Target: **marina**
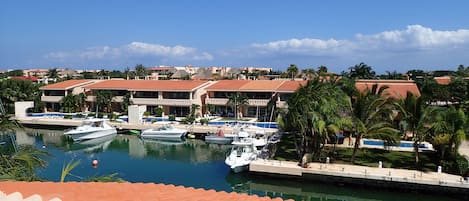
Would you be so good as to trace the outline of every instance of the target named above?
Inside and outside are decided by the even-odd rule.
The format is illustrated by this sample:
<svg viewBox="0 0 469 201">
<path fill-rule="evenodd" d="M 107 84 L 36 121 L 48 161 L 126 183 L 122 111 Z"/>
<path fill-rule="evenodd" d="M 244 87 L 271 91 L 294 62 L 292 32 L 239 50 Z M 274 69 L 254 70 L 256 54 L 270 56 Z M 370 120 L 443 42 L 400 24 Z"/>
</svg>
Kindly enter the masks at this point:
<svg viewBox="0 0 469 201">
<path fill-rule="evenodd" d="M 45 169 L 37 170 L 38 174 L 47 180 L 56 181 L 60 178 L 60 168 L 70 160 L 80 161 L 80 165 L 72 171 L 77 177 L 69 177 L 68 180 L 77 181 L 86 178 L 108 174 L 117 173 L 119 177 L 131 182 L 150 182 L 189 186 L 197 188 L 212 189 L 219 191 L 235 192 L 297 200 L 320 199 L 341 200 L 394 200 L 396 195 L 404 198 L 401 200 L 414 200 L 418 199 L 433 200 L 460 200 L 457 196 L 439 195 L 429 195 L 416 192 L 399 192 L 381 189 L 379 195 L 374 191 L 359 185 L 324 183 L 319 180 L 303 179 L 297 176 L 302 169 L 296 163 L 283 161 L 281 162 L 261 159 L 253 162 L 250 167 L 251 172 L 233 173 L 225 163 L 225 157 L 230 152 L 232 145 L 208 144 L 200 140 L 186 140 L 178 142 L 142 139 L 131 135 L 119 135 L 103 139 L 78 142 L 68 141 L 61 130 L 27 129 L 25 130 L 17 130 L 15 136 L 19 145 L 32 145 L 51 154 L 51 158 L 45 158 L 49 164 Z M 288 168 L 293 179 L 276 178 L 281 175 L 265 177 L 264 174 L 251 173 L 255 170 L 268 172 L 265 167 L 278 167 L 274 172 L 283 173 Z M 311 173 L 321 167 L 311 163 Z M 95 168 L 91 164 L 93 160 L 99 160 L 99 165 Z M 329 164 L 328 170 L 336 170 L 338 166 Z M 369 175 L 374 174 L 370 169 Z"/>
</svg>

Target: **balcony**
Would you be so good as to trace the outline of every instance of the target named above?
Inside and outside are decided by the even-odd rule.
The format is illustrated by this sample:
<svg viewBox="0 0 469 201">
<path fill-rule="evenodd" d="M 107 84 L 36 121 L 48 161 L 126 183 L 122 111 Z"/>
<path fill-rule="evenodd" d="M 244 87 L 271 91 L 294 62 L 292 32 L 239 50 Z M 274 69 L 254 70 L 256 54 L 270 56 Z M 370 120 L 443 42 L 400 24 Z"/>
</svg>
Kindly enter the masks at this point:
<svg viewBox="0 0 469 201">
<path fill-rule="evenodd" d="M 65 96 L 41 96 L 41 101 L 46 102 L 58 102 Z"/>
<path fill-rule="evenodd" d="M 249 99 L 248 101 L 248 105 L 251 106 L 267 106 L 268 102 L 269 104 L 270 99 Z"/>
<path fill-rule="evenodd" d="M 226 105 L 228 104 L 228 100 L 230 99 L 224 98 L 207 98 L 206 101 L 207 104 L 216 105 Z"/>
<path fill-rule="evenodd" d="M 218 105 L 227 105 L 229 100 L 230 99 L 224 98 L 207 98 L 206 101 L 207 104 Z M 270 100 L 268 99 L 249 99 L 248 101 L 248 105 L 251 106 L 267 106 L 267 105 Z"/>
<path fill-rule="evenodd" d="M 133 98 L 132 100 L 133 104 L 140 105 L 153 105 L 172 106 L 190 106 L 192 105 L 192 101 L 188 99 L 167 99 L 147 98 Z"/>
<path fill-rule="evenodd" d="M 112 102 L 123 102 L 123 96 L 114 96 L 112 100 L 114 101 Z M 87 96 L 87 101 L 90 102 L 96 102 L 96 96 Z"/>
</svg>

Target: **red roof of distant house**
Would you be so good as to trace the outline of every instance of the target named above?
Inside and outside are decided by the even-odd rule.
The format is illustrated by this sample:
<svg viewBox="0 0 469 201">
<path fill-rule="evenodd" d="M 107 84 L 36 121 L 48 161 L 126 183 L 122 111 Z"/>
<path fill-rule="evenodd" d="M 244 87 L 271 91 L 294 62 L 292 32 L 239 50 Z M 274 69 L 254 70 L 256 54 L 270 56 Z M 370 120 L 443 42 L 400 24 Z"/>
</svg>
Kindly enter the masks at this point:
<svg viewBox="0 0 469 201">
<path fill-rule="evenodd" d="M 81 86 L 95 82 L 97 81 L 89 80 L 68 80 L 66 81 L 60 82 L 52 84 L 47 85 L 40 88 L 42 90 L 65 90 L 76 87 Z"/>
<path fill-rule="evenodd" d="M 10 79 L 15 80 L 22 80 L 37 81 L 38 79 L 38 77 L 34 76 L 11 76 Z"/>
<path fill-rule="evenodd" d="M 415 95 L 420 96 L 420 92 L 417 86 L 414 81 L 402 80 L 358 80 L 355 84 L 356 88 L 362 92 L 366 90 L 368 88 L 370 91 L 374 84 L 377 84 L 379 88 L 385 85 L 389 87 L 389 88 L 384 91 L 384 95 L 386 95 L 390 97 L 398 99 L 407 97 L 406 96 L 408 91 L 414 94 Z"/>
<path fill-rule="evenodd" d="M 434 79 L 438 84 L 443 85 L 447 85 L 451 83 L 451 77 L 449 76 L 443 76 L 441 77 L 434 77 Z"/>
<path fill-rule="evenodd" d="M 206 83 L 206 81 L 194 80 L 106 80 L 93 84 L 89 85 L 85 87 L 86 89 L 109 90 L 122 90 L 143 91 L 192 91 Z"/>
<path fill-rule="evenodd" d="M 279 198 L 260 197 L 256 195 L 239 194 L 234 192 L 230 193 L 224 192 L 217 192 L 214 190 L 196 189 L 191 187 L 187 188 L 182 186 L 169 185 L 149 183 L 113 183 L 77 182 L 56 183 L 52 182 L 24 182 L 9 181 L 5 182 L 0 182 L 0 190 L 7 194 L 11 194 L 15 192 L 20 192 L 25 199 L 35 194 L 41 196 L 42 200 L 50 200 L 56 198 L 66 201 L 84 201 L 95 200 L 99 201 L 140 200 L 154 200 L 177 201 L 181 200 L 196 201 L 211 201 L 215 200 L 232 201 L 236 201 L 240 200 L 247 201 L 254 201 L 283 200 Z"/>
</svg>

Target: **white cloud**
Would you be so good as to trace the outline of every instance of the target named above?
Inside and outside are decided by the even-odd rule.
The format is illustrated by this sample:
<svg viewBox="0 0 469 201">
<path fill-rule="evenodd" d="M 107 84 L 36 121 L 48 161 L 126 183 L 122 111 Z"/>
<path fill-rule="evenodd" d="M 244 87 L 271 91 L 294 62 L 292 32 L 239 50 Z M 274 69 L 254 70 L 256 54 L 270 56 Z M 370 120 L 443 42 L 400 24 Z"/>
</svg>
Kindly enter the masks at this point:
<svg viewBox="0 0 469 201">
<path fill-rule="evenodd" d="M 154 44 L 139 42 L 132 42 L 132 43 L 119 47 L 111 47 L 107 46 L 87 48 L 88 49 L 68 52 L 53 52 L 44 56 L 47 58 L 56 60 L 79 59 L 97 60 L 104 59 L 113 59 L 125 57 L 125 58 L 140 57 L 154 57 L 155 59 L 168 60 L 213 60 L 213 56 L 206 52 L 201 52 L 194 48 L 177 45 L 172 47 L 158 44 Z"/>
<path fill-rule="evenodd" d="M 319 55 L 326 53 L 333 55 L 347 55 L 359 51 L 380 51 L 384 52 L 388 51 L 405 50 L 431 50 L 439 48 L 448 48 L 469 47 L 469 29 L 462 29 L 454 31 L 443 31 L 435 30 L 419 25 L 410 25 L 404 30 L 385 31 L 380 33 L 368 35 L 362 34 L 357 34 L 353 39 L 347 40 L 330 39 L 326 40 L 313 38 L 293 39 L 276 41 L 264 43 L 256 43 L 251 45 L 255 52 L 260 54 L 273 53 L 294 53 L 310 55 Z"/>
</svg>

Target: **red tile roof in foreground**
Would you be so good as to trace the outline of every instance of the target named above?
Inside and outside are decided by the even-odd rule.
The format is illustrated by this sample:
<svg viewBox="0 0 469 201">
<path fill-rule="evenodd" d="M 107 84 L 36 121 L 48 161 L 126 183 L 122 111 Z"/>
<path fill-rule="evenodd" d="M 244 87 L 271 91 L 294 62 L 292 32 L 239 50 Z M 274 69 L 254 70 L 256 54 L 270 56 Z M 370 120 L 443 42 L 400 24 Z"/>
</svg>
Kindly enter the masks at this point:
<svg viewBox="0 0 469 201">
<path fill-rule="evenodd" d="M 95 82 L 96 81 L 90 80 L 69 80 L 65 81 L 52 84 L 50 84 L 40 88 L 42 91 L 43 89 L 50 90 L 65 90 L 76 87 L 82 85 Z"/>
<path fill-rule="evenodd" d="M 371 90 L 374 84 L 378 84 L 379 88 L 385 85 L 389 87 L 389 88 L 384 91 L 384 95 L 386 95 L 390 97 L 398 99 L 407 97 L 406 96 L 408 91 L 414 94 L 415 95 L 420 96 L 420 92 L 417 86 L 414 81 L 402 80 L 358 80 L 355 84 L 356 88 L 362 92 L 366 90 L 367 88 Z"/>
<path fill-rule="evenodd" d="M 434 77 L 434 79 L 438 84 L 443 85 L 447 85 L 451 83 L 451 77 L 449 76 L 443 76 L 441 77 Z"/>
<path fill-rule="evenodd" d="M 149 183 L 106 183 L 84 182 L 68 182 L 64 183 L 44 182 L 20 182 L 8 181 L 6 182 L 0 182 L 0 190 L 7 194 L 15 192 L 20 192 L 24 198 L 37 194 L 41 196 L 43 200 L 49 200 L 54 198 L 58 198 L 64 201 L 87 201 L 91 200 L 110 201 L 126 200 L 124 201 L 151 200 L 178 201 L 183 200 L 212 201 L 216 200 L 231 201 L 236 201 L 241 200 L 245 201 L 276 200 L 282 200 L 279 198 L 274 199 L 267 197 L 259 197 L 256 195 L 238 194 L 238 193 L 217 192 L 213 190 L 196 189 L 189 187 Z"/>
<path fill-rule="evenodd" d="M 100 82 L 84 87 L 87 89 L 99 89 L 106 90 L 104 89 L 117 90 L 154 91 L 192 91 L 206 83 L 208 81 L 190 80 L 106 80 L 101 82 Z"/>
</svg>

